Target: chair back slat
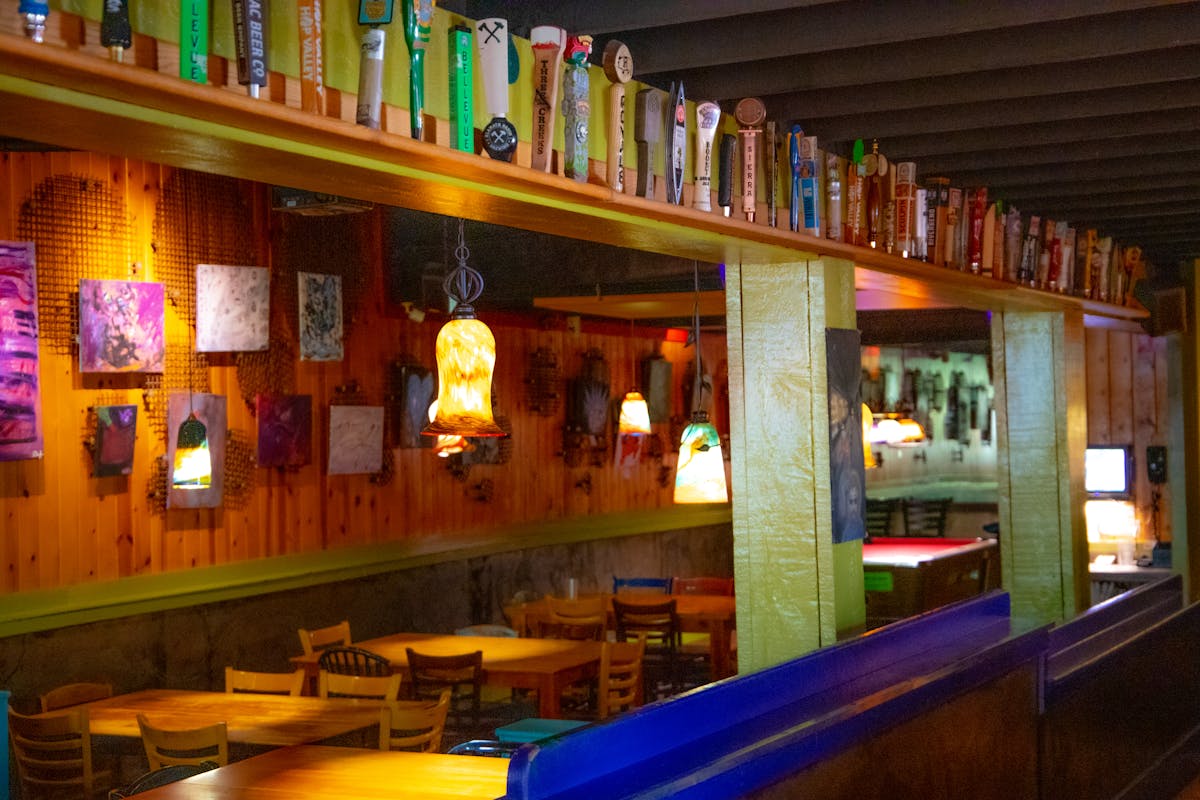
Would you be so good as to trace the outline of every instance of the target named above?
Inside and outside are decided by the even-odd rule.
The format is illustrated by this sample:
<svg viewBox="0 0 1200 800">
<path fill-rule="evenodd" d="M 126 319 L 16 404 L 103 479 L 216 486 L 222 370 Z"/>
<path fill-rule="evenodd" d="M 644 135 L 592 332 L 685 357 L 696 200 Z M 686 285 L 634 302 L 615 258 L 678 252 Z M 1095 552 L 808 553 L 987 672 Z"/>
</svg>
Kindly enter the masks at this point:
<svg viewBox="0 0 1200 800">
<path fill-rule="evenodd" d="M 344 620 L 334 625 L 318 629 L 299 629 L 298 633 L 302 646 L 304 654 L 308 655 L 331 646 L 342 645 L 348 646 L 352 642 L 348 620 Z"/>
<path fill-rule="evenodd" d="M 364 676 L 339 674 L 321 670 L 318 677 L 318 695 L 323 698 L 340 697 L 386 700 L 399 700 L 402 683 L 402 673 L 396 673 L 386 676 Z"/>
<path fill-rule="evenodd" d="M 113 693 L 113 688 L 111 684 L 98 682 L 78 682 L 57 687 L 39 696 L 40 707 L 43 713 L 111 697 Z"/>
<path fill-rule="evenodd" d="M 210 761 L 222 766 L 228 763 L 228 739 L 226 722 L 221 722 L 190 729 L 167 729 L 152 724 L 144 714 L 138 714 L 137 719 L 150 769 L 158 769 L 179 764 L 199 764 L 205 761 Z"/>
<path fill-rule="evenodd" d="M 421 752 L 439 752 L 451 700 L 451 691 L 444 688 L 434 700 L 389 701 L 383 705 L 380 717 L 380 736 L 379 745 L 381 750 L 413 750 Z"/>
<path fill-rule="evenodd" d="M 363 648 L 344 646 L 333 646 L 322 651 L 318 661 L 319 668 L 328 672 L 345 675 L 356 675 L 366 677 L 388 677 L 394 672 L 389 659 Z"/>
<path fill-rule="evenodd" d="M 298 696 L 302 694 L 305 677 L 304 669 L 298 669 L 289 673 L 255 672 L 257 671 L 240 670 L 227 666 L 225 670 L 225 693 L 247 693 Z"/>
</svg>

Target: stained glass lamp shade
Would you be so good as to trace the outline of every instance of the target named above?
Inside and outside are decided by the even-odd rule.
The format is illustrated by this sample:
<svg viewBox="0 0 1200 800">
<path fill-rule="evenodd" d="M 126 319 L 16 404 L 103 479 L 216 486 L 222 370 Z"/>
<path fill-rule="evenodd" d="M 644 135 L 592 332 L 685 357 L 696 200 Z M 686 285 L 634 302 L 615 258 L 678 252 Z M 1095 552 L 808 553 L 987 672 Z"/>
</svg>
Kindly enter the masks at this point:
<svg viewBox="0 0 1200 800">
<path fill-rule="evenodd" d="M 728 495 L 720 437 L 714 425 L 710 424 L 706 412 L 698 411 L 693 413 L 692 419 L 682 434 L 678 458 L 674 496 L 674 503 L 701 503 L 728 502 Z"/>
<path fill-rule="evenodd" d="M 643 396 L 638 391 L 630 391 L 625 396 L 620 409 L 618 425 L 618 433 L 624 435 L 640 435 L 651 434 L 651 430 L 647 403 Z"/>
<path fill-rule="evenodd" d="M 212 463 L 208 445 L 206 428 L 193 411 L 181 425 L 178 432 L 172 475 L 172 487 L 182 489 L 204 489 L 210 487 L 212 478 Z"/>
</svg>

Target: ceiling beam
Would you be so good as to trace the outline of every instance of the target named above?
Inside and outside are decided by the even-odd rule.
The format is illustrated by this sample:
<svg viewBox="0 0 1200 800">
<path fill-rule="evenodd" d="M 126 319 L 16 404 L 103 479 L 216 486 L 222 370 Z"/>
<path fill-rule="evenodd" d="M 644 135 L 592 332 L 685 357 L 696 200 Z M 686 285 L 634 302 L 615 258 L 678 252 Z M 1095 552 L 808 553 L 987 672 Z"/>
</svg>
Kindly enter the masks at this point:
<svg viewBox="0 0 1200 800">
<path fill-rule="evenodd" d="M 1032 98 L 1010 103 L 975 102 L 911 110 L 898 110 L 886 113 L 857 114 L 827 118 L 809 118 L 804 123 L 805 131 L 828 143 L 867 137 L 880 138 L 921 134 L 936 135 L 951 131 L 986 128 L 1002 121 L 1005 125 L 1067 123 L 1119 114 L 1152 114 L 1171 109 L 1200 109 L 1200 81 L 1179 81 L 1142 85 L 1135 92 L 1091 91 Z"/>
<path fill-rule="evenodd" d="M 920 3 L 883 3 L 861 0 L 747 16 L 743 7 L 726 5 L 727 18 L 716 25 L 709 21 L 672 24 L 662 30 L 629 28 L 617 36 L 631 48 L 635 65 L 644 61 L 646 73 L 726 65 L 744 60 L 749 55 L 756 59 L 784 58 L 857 48 L 905 45 L 950 37 L 977 38 L 982 42 L 1003 34 L 1003 30 L 1047 27 L 1063 33 L 1065 26 L 1078 26 L 1079 35 L 1086 37 L 1090 30 L 1115 25 L 1123 28 L 1132 22 L 1135 11 L 1139 18 L 1155 13 L 1163 4 L 1149 0 L 1115 1 L 1061 0 L 1052 3 L 1035 0 L 974 0 L 968 4 L 951 0 L 926 0 Z M 1090 55 L 1103 55 L 1107 50 L 1093 50 Z"/>
<path fill-rule="evenodd" d="M 1066 181 L 1053 184 L 1039 183 L 1007 186 L 1004 190 L 1005 197 L 1014 200 L 1056 194 L 1079 196 L 1093 193 L 1124 189 L 1132 191 L 1159 187 L 1168 188 L 1200 186 L 1200 171 L 1182 172 L 1173 171 L 1165 174 L 1144 174 L 1124 177 L 1117 186 L 1109 177 L 1096 180 Z"/>
<path fill-rule="evenodd" d="M 664 88 L 673 80 L 683 80 L 690 96 L 727 100 L 741 97 L 748 90 L 759 96 L 844 86 L 852 95 L 856 86 L 874 83 L 883 75 L 895 82 L 991 70 L 1012 69 L 1190 45 L 1200 44 L 1200 26 L 1195 23 L 1197 8 L 1195 2 L 1130 12 L 927 39 L 910 45 L 858 47 L 804 55 L 763 58 L 756 40 L 747 48 L 736 50 L 726 43 L 739 34 L 733 27 L 714 28 L 722 34 L 716 48 L 741 55 L 735 64 L 683 70 L 676 63 L 663 61 L 662 71 L 645 63 L 654 56 L 633 51 L 636 78 Z M 779 33 L 797 41 L 804 38 L 803 30 L 781 29 Z M 842 19 L 838 30 L 845 35 L 859 20 Z M 662 30 L 652 48 L 666 43 L 671 34 Z M 750 29 L 760 36 L 767 32 L 761 24 Z M 931 83 L 928 91 L 936 92 L 936 83 Z"/>
<path fill-rule="evenodd" d="M 1030 205 L 1045 208 L 1061 208 L 1070 206 L 1077 209 L 1092 208 L 1113 208 L 1157 202 L 1170 202 L 1183 204 L 1200 202 L 1200 186 L 1179 187 L 1173 190 L 1145 190 L 1088 195 L 1048 196 L 1030 199 Z"/>
<path fill-rule="evenodd" d="M 933 175 L 943 173 L 1046 164 L 1058 164 L 1090 160 L 1153 156 L 1173 156 L 1184 153 L 1200 152 L 1200 130 L 1179 137 L 1145 136 L 1081 142 L 1066 142 L 1020 148 L 1004 148 L 977 152 L 949 154 L 940 156 L 923 157 L 916 160 L 919 175 Z M 892 149 L 889 139 L 880 143 L 880 150 L 894 162 L 910 160 L 901 156 L 905 151 Z"/>
<path fill-rule="evenodd" d="M 1200 47 L 1189 46 L 1011 69 L 998 69 L 939 77 L 932 92 L 929 79 L 868 83 L 848 91 L 843 87 L 767 95 L 762 98 L 776 119 L 803 119 L 808 115 L 830 116 L 979 101 L 1011 100 L 1069 92 L 1129 88 L 1148 83 L 1200 78 Z"/>
<path fill-rule="evenodd" d="M 1051 185 L 1066 181 L 1107 180 L 1111 181 L 1128 177 L 1152 175 L 1169 175 L 1179 172 L 1200 171 L 1200 153 L 1188 152 L 1167 159 L 1159 157 L 1133 157 L 1122 160 L 1105 159 L 1045 165 L 1009 167 L 956 173 L 950 176 L 958 185 L 985 185 L 991 187 L 1034 184 Z"/>
</svg>

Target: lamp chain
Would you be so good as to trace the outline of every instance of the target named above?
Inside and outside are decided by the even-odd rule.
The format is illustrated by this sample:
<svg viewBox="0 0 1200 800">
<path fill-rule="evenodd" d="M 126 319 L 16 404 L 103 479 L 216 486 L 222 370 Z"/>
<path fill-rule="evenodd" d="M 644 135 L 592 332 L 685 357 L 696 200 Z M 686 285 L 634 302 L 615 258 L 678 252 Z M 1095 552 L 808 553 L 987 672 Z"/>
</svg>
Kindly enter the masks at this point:
<svg viewBox="0 0 1200 800">
<path fill-rule="evenodd" d="M 458 225 L 458 243 L 454 253 L 457 264 L 446 276 L 443 283 L 444 292 L 454 300 L 456 312 L 460 306 L 466 311 L 471 311 L 471 305 L 480 295 L 484 287 L 483 276 L 467 264 L 470 252 L 465 243 L 464 220 L 460 218 Z"/>
<path fill-rule="evenodd" d="M 701 394 L 703 383 L 700 344 L 700 322 L 699 305 L 700 299 L 698 273 L 698 261 L 694 261 L 694 286 L 693 343 L 695 360 L 694 365 L 694 389 L 692 401 L 692 411 L 693 415 L 701 410 L 702 402 Z"/>
</svg>

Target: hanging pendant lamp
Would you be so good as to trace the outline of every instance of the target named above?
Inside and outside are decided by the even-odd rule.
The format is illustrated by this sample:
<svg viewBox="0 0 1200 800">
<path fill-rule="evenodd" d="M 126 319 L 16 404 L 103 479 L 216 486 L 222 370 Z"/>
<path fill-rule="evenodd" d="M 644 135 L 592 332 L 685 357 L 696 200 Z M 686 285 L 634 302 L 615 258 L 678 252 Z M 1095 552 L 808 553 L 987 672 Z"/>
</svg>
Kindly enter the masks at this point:
<svg viewBox="0 0 1200 800">
<path fill-rule="evenodd" d="M 497 437 L 507 435 L 494 421 L 491 400 L 491 387 L 495 358 L 495 339 L 487 326 L 475 317 L 472 304 L 483 291 L 483 277 L 466 263 L 470 253 L 465 244 L 463 222 L 460 218 L 456 253 L 457 265 L 446 277 L 443 288 L 453 302 L 452 317 L 438 333 L 435 349 L 438 372 L 438 391 L 436 416 L 421 433 L 434 436 L 440 435 L 478 437 Z"/>
<path fill-rule="evenodd" d="M 695 384 L 693 394 L 693 408 L 691 420 L 682 434 L 678 457 L 674 495 L 674 503 L 723 503 L 729 500 L 719 433 L 709 420 L 706 412 L 701 409 L 702 378 L 700 344 L 698 264 L 694 263 L 695 299 L 693 322 L 693 345 L 695 349 Z"/>
<path fill-rule="evenodd" d="M 641 393 L 636 391 L 630 391 L 625 396 L 621 404 L 618 423 L 618 432 L 622 435 L 644 435 L 652 433 L 650 422 L 647 402 Z"/>
<path fill-rule="evenodd" d="M 871 445 L 870 435 L 873 425 L 873 414 L 866 403 L 861 403 L 861 420 L 864 466 L 867 469 L 877 468 L 878 464 L 875 458 Z"/>
</svg>

